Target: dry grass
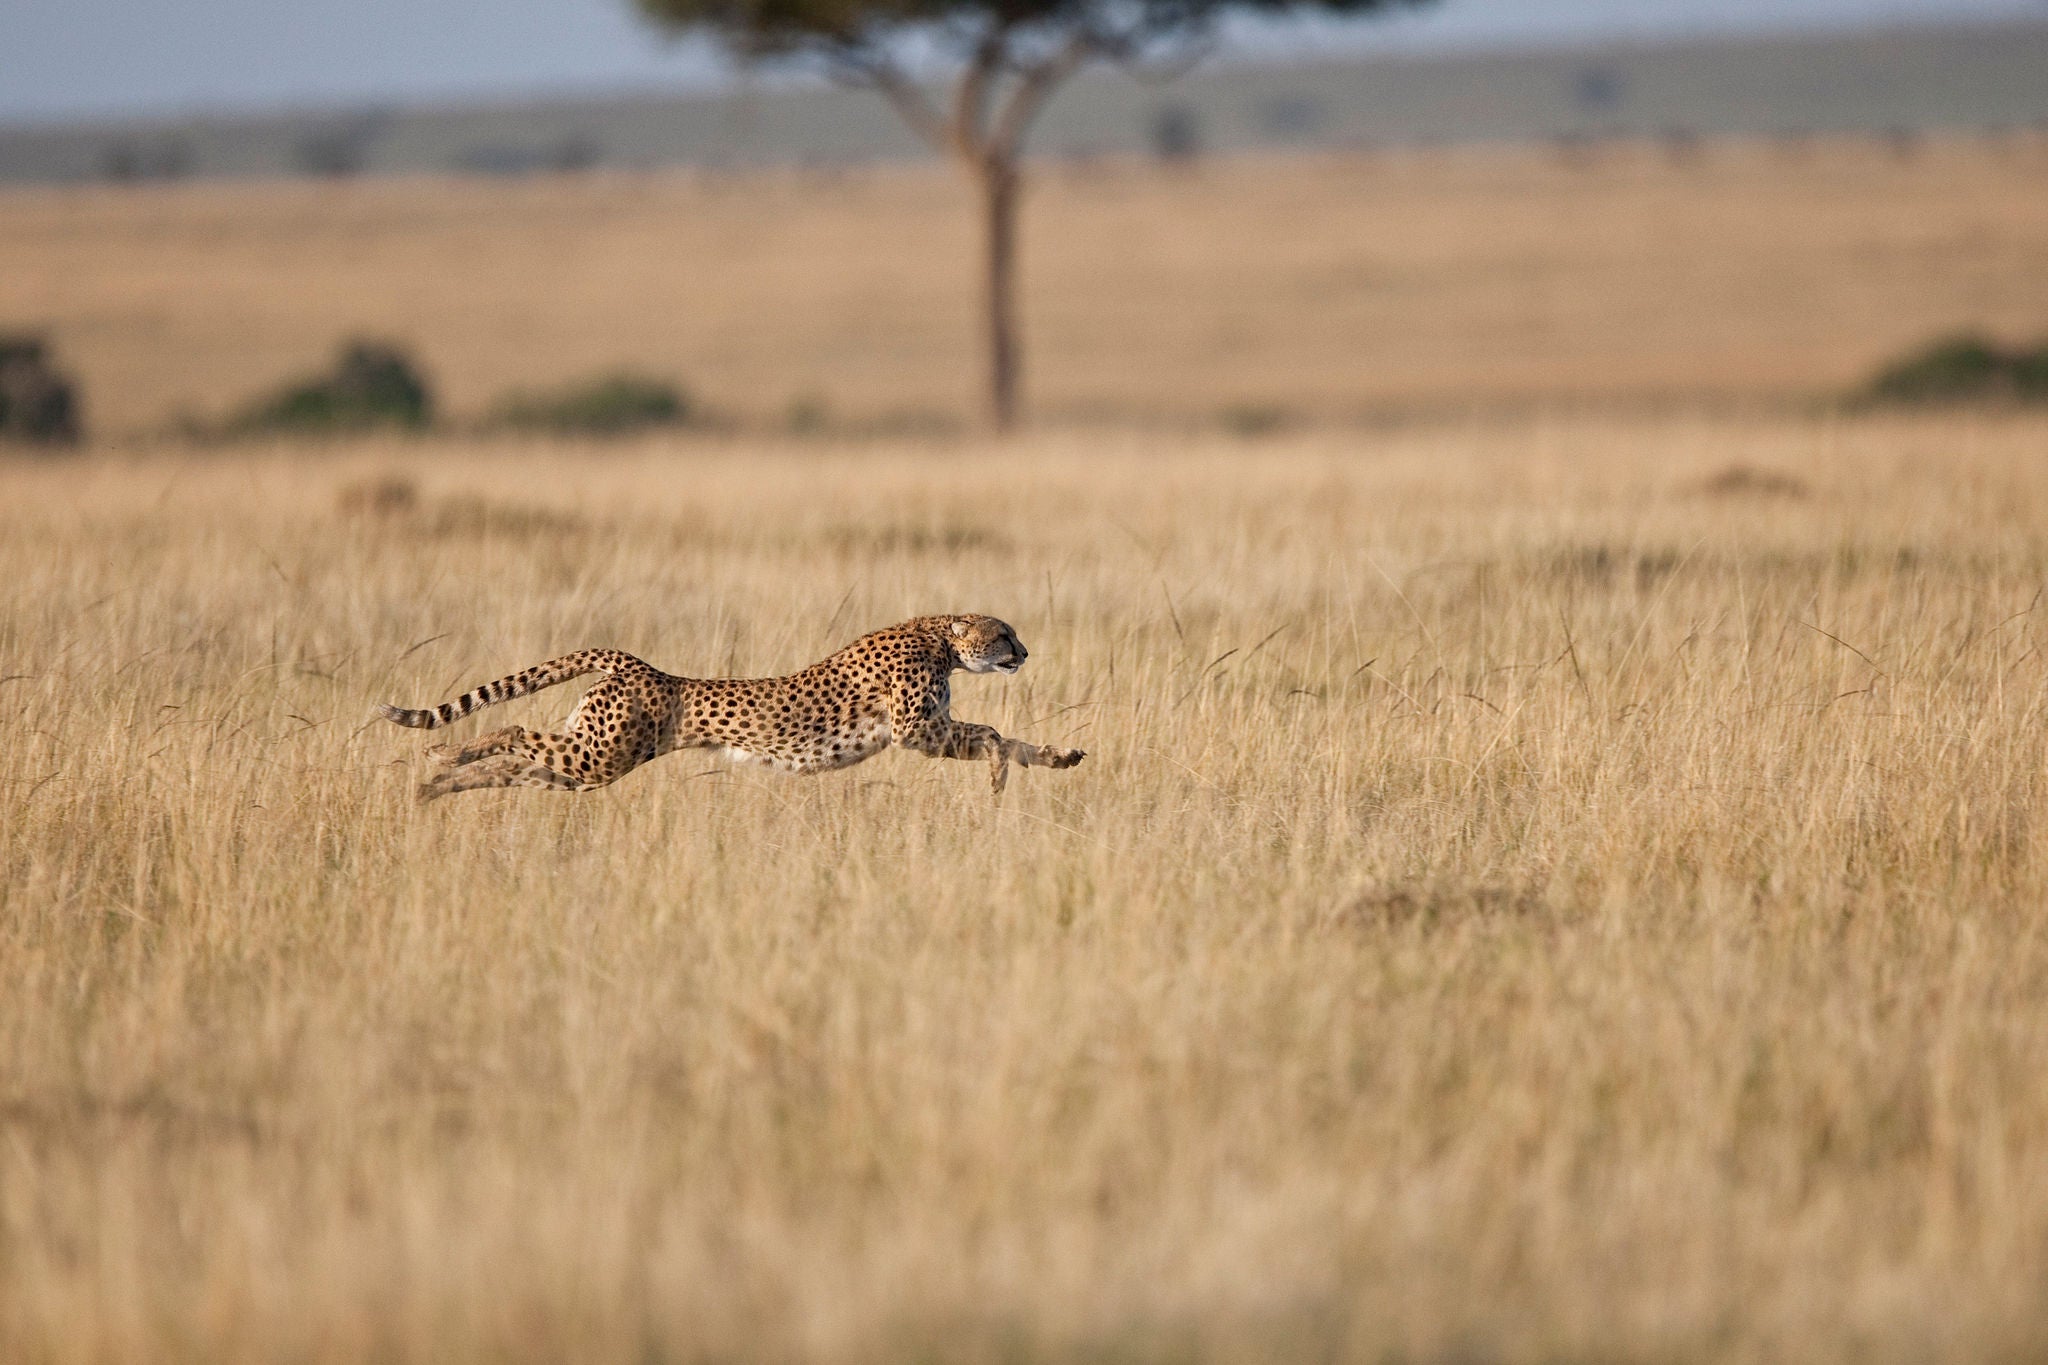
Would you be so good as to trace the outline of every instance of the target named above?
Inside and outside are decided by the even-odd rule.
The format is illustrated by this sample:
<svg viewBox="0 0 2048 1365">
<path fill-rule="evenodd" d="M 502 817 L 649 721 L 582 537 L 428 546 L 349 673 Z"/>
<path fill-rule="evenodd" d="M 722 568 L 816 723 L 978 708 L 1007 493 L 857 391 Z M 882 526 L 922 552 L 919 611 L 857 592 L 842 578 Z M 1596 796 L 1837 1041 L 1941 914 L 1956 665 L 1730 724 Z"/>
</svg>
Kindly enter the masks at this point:
<svg viewBox="0 0 2048 1365">
<path fill-rule="evenodd" d="M 9 466 L 0 524 L 0 830 L 0 1358 L 18 1362 L 1501 1359 L 1974 1360 L 2048 1352 L 2048 836 L 2040 586 L 2048 572 L 2048 422 L 2008 417 L 1947 423 L 1563 422 L 1191 447 L 1152 437 L 988 449 L 564 448 L 501 456 L 415 445 L 248 459 Z M 959 712 L 1092 753 L 1073 773 L 1022 772 L 993 804 L 981 768 L 894 754 L 817 781 L 718 773 L 680 755 L 589 798 L 514 791 L 409 805 L 420 737 L 364 721 L 374 701 L 424 702 L 574 645 L 619 644 L 686 672 L 777 670 L 906 613 L 960 607 L 1008 616 L 1033 648 L 1023 675 L 962 681 Z M 560 716 L 567 689 L 493 716 Z"/>
<path fill-rule="evenodd" d="M 1040 169 L 1026 209 L 1024 292 L 1033 403 L 1042 415 L 1211 417 L 1233 408 L 1343 417 L 1364 407 L 1500 404 L 1541 397 L 1795 396 L 1842 388 L 1897 352 L 1960 326 L 2031 337 L 2048 317 L 2048 141 L 2033 136 L 1998 145 L 1932 142 L 1905 161 L 1871 143 L 1709 146 L 1698 160 L 1674 165 L 1648 149 L 1618 149 L 1583 167 L 1537 149 L 1210 165 L 1194 175 Z M 741 181 L 616 177 L 533 183 L 414 183 L 11 192 L 0 198 L 0 321 L 48 323 L 88 383 L 89 416 L 106 432 L 160 427 L 181 411 L 216 415 L 257 389 L 320 365 L 345 333 L 387 333 L 416 345 L 458 412 L 476 414 L 496 395 L 619 367 L 679 374 L 711 405 L 758 422 L 808 400 L 849 419 L 972 412 L 976 385 L 971 198 L 944 169 Z"/>
</svg>

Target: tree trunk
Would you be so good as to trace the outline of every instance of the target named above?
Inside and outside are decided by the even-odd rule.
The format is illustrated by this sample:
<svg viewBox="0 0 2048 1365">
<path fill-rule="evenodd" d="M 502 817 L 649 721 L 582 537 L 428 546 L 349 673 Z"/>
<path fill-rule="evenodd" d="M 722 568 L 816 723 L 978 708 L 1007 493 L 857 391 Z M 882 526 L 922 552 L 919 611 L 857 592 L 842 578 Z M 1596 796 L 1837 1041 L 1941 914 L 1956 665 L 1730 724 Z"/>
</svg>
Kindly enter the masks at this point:
<svg viewBox="0 0 2048 1365">
<path fill-rule="evenodd" d="M 985 215 L 985 291 L 984 304 L 988 367 L 988 412 L 991 425 L 999 432 L 1011 431 L 1017 423 L 1020 362 L 1014 301 L 1015 250 L 1020 173 L 1014 158 L 989 152 L 976 165 L 983 191 Z"/>
</svg>

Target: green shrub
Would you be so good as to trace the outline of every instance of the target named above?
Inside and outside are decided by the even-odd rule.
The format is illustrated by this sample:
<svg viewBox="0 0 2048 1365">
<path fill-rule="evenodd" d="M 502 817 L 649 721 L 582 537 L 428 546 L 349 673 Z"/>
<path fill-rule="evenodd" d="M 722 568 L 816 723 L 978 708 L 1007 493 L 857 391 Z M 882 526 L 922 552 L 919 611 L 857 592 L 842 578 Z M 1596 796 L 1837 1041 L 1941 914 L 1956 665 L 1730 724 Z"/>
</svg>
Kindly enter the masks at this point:
<svg viewBox="0 0 2048 1365">
<path fill-rule="evenodd" d="M 605 376 L 550 392 L 512 394 L 497 405 L 489 422 L 495 426 L 570 434 L 607 435 L 690 422 L 696 414 L 690 398 L 676 386 L 665 381 L 623 373 Z"/>
<path fill-rule="evenodd" d="M 1917 404 L 1991 400 L 2048 402 L 2048 342 L 2009 348 L 1972 333 L 1940 340 L 1889 365 L 1870 381 L 1862 396 L 1883 403 Z"/>
<path fill-rule="evenodd" d="M 1245 439 L 1253 439 L 1274 434 L 1290 426 L 1291 414 L 1280 406 L 1252 403 L 1244 403 L 1227 407 L 1218 414 L 1219 423 L 1228 434 Z"/>
<path fill-rule="evenodd" d="M 52 366 L 43 337 L 27 334 L 0 335 L 0 439 L 13 439 L 47 445 L 76 443 L 80 438 L 79 407 L 75 381 Z"/>
<path fill-rule="evenodd" d="M 792 437 L 844 439 L 897 439 L 927 441 L 948 439 L 957 436 L 965 426 L 958 415 L 930 408 L 902 407 L 857 414 L 836 413 L 824 397 L 817 395 L 798 395 L 783 409 L 778 426 Z"/>
<path fill-rule="evenodd" d="M 398 346 L 374 340 L 354 340 L 342 346 L 332 371 L 292 383 L 248 404 L 228 425 L 238 432 L 345 432 L 385 426 L 419 429 L 431 424 L 433 407 L 430 389 L 416 365 Z"/>
<path fill-rule="evenodd" d="M 783 424 L 791 434 L 803 436 L 813 436 L 825 433 L 832 424 L 832 418 L 828 404 L 820 395 L 806 394 L 792 399 L 784 411 Z"/>
<path fill-rule="evenodd" d="M 2048 339 L 2027 350 L 2023 350 L 2012 355 L 2011 374 L 2016 394 L 2026 402 L 2048 402 Z"/>
</svg>

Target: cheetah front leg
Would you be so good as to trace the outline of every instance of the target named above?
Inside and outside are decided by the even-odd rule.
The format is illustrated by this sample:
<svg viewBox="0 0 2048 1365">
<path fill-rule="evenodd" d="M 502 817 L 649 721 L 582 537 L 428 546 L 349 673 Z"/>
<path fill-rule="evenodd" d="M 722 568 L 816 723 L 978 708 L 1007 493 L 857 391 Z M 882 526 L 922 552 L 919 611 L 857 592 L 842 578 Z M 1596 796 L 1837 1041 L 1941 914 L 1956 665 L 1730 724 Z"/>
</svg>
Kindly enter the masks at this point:
<svg viewBox="0 0 2048 1365">
<path fill-rule="evenodd" d="M 959 759 L 986 758 L 991 764 L 991 784 L 993 793 L 1000 795 L 1005 788 L 1010 764 L 1064 769 L 1077 765 L 1085 756 L 1085 751 L 1057 749 L 1003 736 L 991 726 L 945 718 L 913 730 L 898 741 L 929 756 Z"/>
<path fill-rule="evenodd" d="M 1055 769 L 1063 769 L 1075 766 L 1085 757 L 1085 751 L 1062 749 L 1038 745 L 997 735 L 997 741 L 1004 751 L 1002 756 L 996 759 L 992 782 L 993 791 L 1000 796 L 1007 781 L 1008 764 L 1012 762 L 1021 767 L 1037 766 Z"/>
</svg>

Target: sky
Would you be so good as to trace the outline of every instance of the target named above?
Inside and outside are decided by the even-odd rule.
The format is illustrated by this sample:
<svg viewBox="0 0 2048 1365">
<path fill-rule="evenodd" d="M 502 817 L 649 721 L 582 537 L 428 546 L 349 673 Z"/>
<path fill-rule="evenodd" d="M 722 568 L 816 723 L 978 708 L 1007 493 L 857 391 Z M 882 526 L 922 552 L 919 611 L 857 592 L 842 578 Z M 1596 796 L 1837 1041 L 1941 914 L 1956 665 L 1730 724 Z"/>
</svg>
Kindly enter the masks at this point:
<svg viewBox="0 0 2048 1365">
<path fill-rule="evenodd" d="M 731 81 L 730 69 L 705 42 L 663 40 L 635 17 L 629 0 L 69 0 L 0 0 L 0 121 L 11 124 L 390 103 L 431 103 L 630 91 L 705 91 Z M 2048 20 L 2048 0 L 1443 0 L 1426 10 L 1372 23 L 1237 25 L 1223 52 L 1265 59 L 1315 53 L 1432 52 L 1668 38 L 1690 34 L 1746 34 L 2027 16 Z"/>
</svg>

